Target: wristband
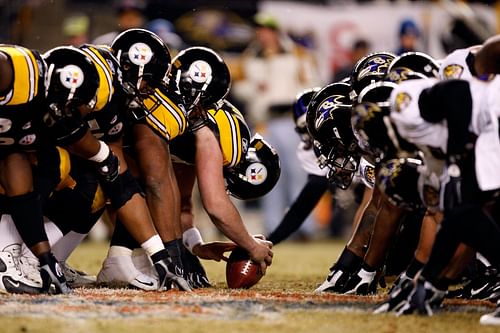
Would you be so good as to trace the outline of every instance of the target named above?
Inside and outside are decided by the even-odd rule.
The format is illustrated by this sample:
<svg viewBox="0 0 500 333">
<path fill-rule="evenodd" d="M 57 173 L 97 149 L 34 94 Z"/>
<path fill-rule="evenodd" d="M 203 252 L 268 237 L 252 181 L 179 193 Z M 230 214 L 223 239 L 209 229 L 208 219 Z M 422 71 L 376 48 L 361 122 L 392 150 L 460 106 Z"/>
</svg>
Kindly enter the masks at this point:
<svg viewBox="0 0 500 333">
<path fill-rule="evenodd" d="M 193 249 L 196 245 L 204 243 L 201 235 L 198 229 L 194 227 L 191 228 L 184 231 L 182 236 L 183 244 L 191 253 L 193 253 Z"/>
<path fill-rule="evenodd" d="M 100 146 L 99 151 L 93 156 L 88 159 L 88 160 L 99 163 L 103 161 L 108 157 L 110 150 L 109 146 L 105 143 L 104 142 L 99 140 Z"/>
</svg>

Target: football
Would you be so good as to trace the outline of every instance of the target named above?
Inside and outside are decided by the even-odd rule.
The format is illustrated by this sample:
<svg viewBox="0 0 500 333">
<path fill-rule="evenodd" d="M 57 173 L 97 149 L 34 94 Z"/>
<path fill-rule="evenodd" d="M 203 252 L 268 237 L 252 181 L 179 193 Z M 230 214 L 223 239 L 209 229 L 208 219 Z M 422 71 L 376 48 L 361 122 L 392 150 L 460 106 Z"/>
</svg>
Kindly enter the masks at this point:
<svg viewBox="0 0 500 333">
<path fill-rule="evenodd" d="M 226 267 L 226 281 L 229 288 L 240 288 L 247 289 L 259 282 L 263 275 L 260 265 L 253 262 L 250 258 L 249 254 L 242 248 L 238 247 L 231 252 Z"/>
</svg>

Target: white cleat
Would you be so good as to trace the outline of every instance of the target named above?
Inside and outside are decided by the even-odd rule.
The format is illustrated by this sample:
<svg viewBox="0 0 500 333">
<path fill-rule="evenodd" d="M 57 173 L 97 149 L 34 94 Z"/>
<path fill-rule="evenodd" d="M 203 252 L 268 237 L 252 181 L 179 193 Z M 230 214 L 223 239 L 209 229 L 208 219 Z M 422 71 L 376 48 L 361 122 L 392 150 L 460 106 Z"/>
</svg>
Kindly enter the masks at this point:
<svg viewBox="0 0 500 333">
<path fill-rule="evenodd" d="M 4 248 L 3 251 L 11 253 L 13 258 L 15 262 L 20 268 L 24 278 L 31 281 L 31 285 L 41 288 L 42 286 L 42 281 L 40 273 L 40 268 L 38 259 L 30 252 L 28 253 L 23 253 L 21 244 L 15 243 Z"/>
<path fill-rule="evenodd" d="M 494 312 L 483 315 L 480 318 L 480 324 L 485 325 L 493 325 L 500 326 L 500 301 L 497 301 L 497 307 L 495 311 Z"/>
<path fill-rule="evenodd" d="M 96 283 L 96 276 L 87 274 L 87 273 L 77 270 L 70 266 L 65 262 L 60 261 L 59 264 L 66 279 L 68 286 L 72 288 L 85 288 L 94 287 Z"/>
<path fill-rule="evenodd" d="M 31 294 L 40 294 L 42 291 L 41 285 L 42 286 L 40 274 L 37 270 L 39 282 L 26 278 L 17 261 L 11 253 L 3 250 L 0 254 L 0 292 L 8 293 Z"/>
<path fill-rule="evenodd" d="M 139 289 L 147 291 L 151 291 L 158 290 L 159 284 L 157 277 L 148 275 L 142 273 L 135 267 L 131 256 L 123 255 L 125 256 L 117 256 L 107 257 L 103 263 L 100 271 L 97 276 L 97 281 L 98 285 L 103 285 L 111 287 L 126 287 Z"/>
</svg>

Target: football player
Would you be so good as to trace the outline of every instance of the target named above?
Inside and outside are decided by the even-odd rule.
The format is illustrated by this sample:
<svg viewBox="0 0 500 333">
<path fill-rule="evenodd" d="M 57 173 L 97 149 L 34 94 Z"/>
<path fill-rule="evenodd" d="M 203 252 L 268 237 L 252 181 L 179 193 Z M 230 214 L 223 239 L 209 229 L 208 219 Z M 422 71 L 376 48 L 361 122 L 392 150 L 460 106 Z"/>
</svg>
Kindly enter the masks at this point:
<svg viewBox="0 0 500 333">
<path fill-rule="evenodd" d="M 324 284 L 325 289 L 345 293 L 354 293 L 363 294 L 376 292 L 376 271 L 382 268 L 387 254 L 394 240 L 401 223 L 405 221 L 405 232 L 398 237 L 416 237 L 408 235 L 409 226 L 414 225 L 413 219 L 421 220 L 420 212 L 416 212 L 414 217 L 407 214 L 404 207 L 394 205 L 386 195 L 381 197 L 377 187 L 374 192 L 376 196 L 371 203 L 379 201 L 376 205 L 377 217 L 373 222 L 373 227 L 366 227 L 368 236 L 360 238 L 357 230 L 354 234 L 367 248 L 366 253 L 361 253 L 364 260 L 360 263 L 359 255 L 356 259 L 344 260 L 350 265 L 342 264 L 344 257 L 340 257 L 343 268 L 340 272 L 332 271 Z M 391 83 L 372 83 L 358 93 L 358 99 L 353 118 L 354 131 L 360 146 L 377 164 L 391 158 L 410 155 L 417 148 L 408 143 L 400 137 L 391 124 L 386 121 L 388 117 L 387 100 L 395 84 Z M 386 75 L 394 83 L 414 77 L 437 76 L 438 66 L 433 59 L 422 53 L 411 52 L 400 56 L 393 60 L 388 67 Z M 387 264 L 395 267 L 390 269 L 397 269 L 397 263 L 392 257 Z M 411 266 L 421 267 L 418 262 Z M 348 259 L 354 257 L 345 255 Z M 352 273 L 346 275 L 346 271 Z M 354 267 L 360 265 L 359 269 Z M 399 257 L 404 257 L 400 253 Z"/>
<path fill-rule="evenodd" d="M 48 51 L 44 56 L 49 68 L 47 94 L 48 111 L 44 119 L 50 132 L 57 144 L 64 146 L 73 154 L 82 158 L 95 168 L 100 179 L 100 183 L 119 219 L 150 256 L 159 277 L 158 287 L 162 288 L 173 282 L 181 290 L 190 290 L 190 286 L 181 275 L 176 274 L 171 259 L 155 229 L 150 217 L 148 208 L 136 181 L 128 170 L 121 147 L 119 109 L 127 105 L 127 95 L 121 88 L 119 68 L 115 66 L 116 61 L 110 51 L 103 48 L 89 47 L 88 53 L 72 47 L 60 47 Z M 97 138 L 108 139 L 107 143 Z M 103 137 L 103 133 L 109 135 L 110 138 Z"/>
<path fill-rule="evenodd" d="M 230 85 L 229 71 L 221 58 L 210 49 L 199 47 L 192 47 L 180 52 L 174 59 L 172 77 L 178 89 L 182 93 L 188 113 L 189 131 L 171 144 L 176 146 L 174 156 L 189 164 L 176 163 L 176 173 L 182 198 L 181 219 L 184 230 L 183 237 L 185 246 L 190 249 L 202 241 L 194 228 L 185 229 L 192 224 L 192 215 L 191 192 L 196 178 L 203 205 L 212 221 L 229 239 L 249 252 L 252 259 L 260 265 L 263 273 L 272 262 L 272 243 L 251 236 L 246 229 L 239 213 L 227 195 L 224 178 L 224 174 L 229 192 L 243 199 L 255 198 L 266 193 L 272 188 L 279 178 L 279 161 L 276 151 L 260 138 L 250 141 L 248 128 L 240 112 L 228 102 L 222 100 L 228 92 Z M 197 253 L 199 257 L 219 260 L 223 259 L 224 247 L 219 252 L 207 251 L 209 255 Z"/>
<path fill-rule="evenodd" d="M 445 266 L 449 263 L 459 243 L 464 243 L 475 248 L 497 265 L 498 259 L 494 251 L 494 243 L 484 240 L 497 236 L 493 231 L 497 222 L 491 221 L 492 211 L 485 213 L 485 203 L 491 201 L 499 183 L 496 171 L 488 172 L 498 167 L 498 160 L 490 157 L 497 156 L 499 150 L 496 116 L 495 90 L 495 79 L 491 84 L 471 77 L 468 81 L 452 80 L 433 84 L 414 82 L 409 82 L 404 86 L 419 85 L 423 88 L 415 101 L 406 98 L 407 103 L 395 103 L 391 116 L 415 143 L 429 137 L 412 133 L 412 123 L 418 120 L 420 130 L 438 129 L 428 133 L 433 136 L 433 140 L 429 140 L 423 144 L 435 149 L 433 157 L 440 151 L 440 159 L 445 161 L 436 169 L 443 175 L 441 188 L 444 192 L 441 207 L 445 213 L 445 218 L 439 231 L 429 260 L 422 272 L 416 287 L 408 283 L 409 300 L 403 301 L 398 313 L 410 313 L 416 310 L 425 314 L 432 314 L 432 307 L 438 305 L 444 296 L 450 281 L 442 275 Z M 418 102 L 417 112 L 412 119 L 402 116 L 410 105 Z M 470 220 L 466 220 L 468 216 L 476 222 L 474 228 L 468 227 Z M 397 101 L 403 91 L 395 92 L 393 101 Z M 395 300 L 396 296 L 392 294 L 391 299 Z M 427 158 L 433 155 L 428 153 Z M 486 236 L 488 231 L 493 232 Z"/>
<path fill-rule="evenodd" d="M 125 117 L 125 143 L 127 147 L 127 157 L 135 176 L 139 179 L 144 191 L 148 207 L 155 227 L 172 261 L 172 270 L 180 275 L 184 274 L 180 253 L 180 237 L 179 215 L 180 199 L 171 163 L 168 141 L 183 133 L 187 124 L 184 106 L 178 95 L 165 85 L 171 68 L 171 56 L 168 48 L 158 36 L 144 29 L 129 29 L 118 35 L 111 44 L 111 48 L 119 63 L 123 74 L 123 86 L 127 93 L 136 97 L 121 112 Z M 139 275 L 132 262 L 132 249 L 139 246 L 123 225 L 117 224 L 113 233 L 110 249 L 98 277 L 98 282 L 121 281 L 142 289 L 148 290 L 153 287 L 150 278 L 135 279 L 134 275 Z M 130 270 L 137 273 L 129 274 Z"/>
<path fill-rule="evenodd" d="M 42 205 L 39 194 L 34 188 L 32 169 L 27 155 L 28 151 L 35 151 L 38 147 L 43 146 L 42 121 L 39 111 L 43 108 L 47 67 L 39 52 L 19 46 L 9 45 L 0 45 L 0 70 L 2 74 L 0 81 L 0 111 L 2 122 L 1 140 L 3 144 L 0 150 L 0 182 L 5 192 L 5 212 L 10 214 L 23 240 L 40 262 L 40 273 L 42 278 L 44 291 L 49 292 L 52 284 L 56 293 L 68 293 L 70 290 L 58 264 L 52 253 L 43 225 Z M 7 277 L 1 281 L 11 282 L 11 286 L 3 286 L 5 290 L 15 290 L 15 281 Z M 6 267 L 12 267 L 13 256 L 6 256 Z"/>
</svg>

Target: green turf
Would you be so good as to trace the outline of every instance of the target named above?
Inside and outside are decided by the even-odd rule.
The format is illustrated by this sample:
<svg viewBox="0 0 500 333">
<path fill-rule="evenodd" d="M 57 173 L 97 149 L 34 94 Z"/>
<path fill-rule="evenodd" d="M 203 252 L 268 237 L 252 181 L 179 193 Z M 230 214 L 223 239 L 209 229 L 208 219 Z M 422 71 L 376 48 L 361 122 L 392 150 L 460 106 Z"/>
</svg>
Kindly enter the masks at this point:
<svg viewBox="0 0 500 333">
<path fill-rule="evenodd" d="M 479 325 L 478 320 L 482 313 L 478 308 L 459 307 L 450 311 L 444 311 L 430 318 L 417 316 L 397 317 L 393 315 L 372 315 L 373 299 L 360 297 L 350 306 L 332 301 L 316 303 L 308 298 L 313 297 L 312 291 L 324 278 L 330 266 L 344 245 L 340 242 L 320 242 L 316 243 L 292 243 L 276 246 L 274 264 L 268 270 L 268 274 L 253 288 L 255 300 L 250 297 L 247 303 L 238 293 L 226 290 L 224 276 L 225 263 L 203 262 L 216 289 L 206 293 L 218 298 L 213 304 L 209 304 L 211 310 L 216 310 L 217 316 L 196 315 L 197 307 L 193 307 L 195 313 L 176 315 L 168 312 L 163 315 L 119 317 L 109 317 L 105 311 L 81 318 L 58 317 L 34 312 L 31 307 L 44 306 L 43 304 L 29 303 L 30 315 L 23 315 L 22 309 L 14 315 L 5 315 L 0 318 L 1 332 L 56 332 L 60 333 L 95 332 L 118 332 L 122 333 L 143 332 L 180 332 L 185 333 L 206 332 L 270 332 L 274 333 L 297 332 L 331 333 L 342 332 L 390 333 L 395 332 L 409 333 L 416 332 L 448 332 L 452 333 L 465 332 L 500 332 L 499 327 L 487 327 Z M 70 259 L 70 263 L 77 268 L 96 274 L 99 270 L 101 261 L 107 250 L 107 244 L 97 243 L 86 243 L 77 249 Z M 296 303 L 290 302 L 259 302 L 256 296 L 270 292 L 291 293 L 299 296 Z M 111 298 L 100 305 L 106 309 L 107 304 L 111 305 L 115 301 Z M 131 296 L 131 300 L 138 300 L 141 296 Z M 193 295 L 193 300 L 201 299 L 199 295 Z M 0 305 L 8 300 L 6 295 Z M 57 302 L 64 302 L 64 298 L 59 298 Z M 492 307 L 481 310 L 491 311 Z M 203 302 L 209 303 L 204 297 Z"/>
</svg>

